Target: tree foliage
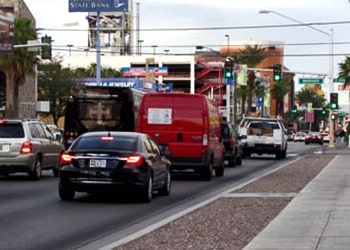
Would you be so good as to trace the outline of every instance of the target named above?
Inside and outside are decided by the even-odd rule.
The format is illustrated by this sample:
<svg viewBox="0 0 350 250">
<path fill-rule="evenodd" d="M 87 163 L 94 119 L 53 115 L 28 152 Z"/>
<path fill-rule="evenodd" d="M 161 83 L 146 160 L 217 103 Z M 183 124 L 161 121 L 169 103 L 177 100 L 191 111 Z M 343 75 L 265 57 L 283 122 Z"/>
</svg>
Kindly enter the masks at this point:
<svg viewBox="0 0 350 250">
<path fill-rule="evenodd" d="M 317 95 L 312 89 L 306 88 L 305 87 L 298 92 L 296 94 L 296 101 L 301 105 L 303 104 L 307 106 L 308 103 L 312 103 L 312 107 L 315 108 L 325 108 L 328 106 L 324 97 L 324 96 Z M 311 129 L 315 131 L 320 129 L 319 126 L 319 122 L 324 119 L 321 115 L 319 110 L 314 110 L 314 123 L 312 123 L 312 127 Z"/>
<path fill-rule="evenodd" d="M 82 67 L 79 67 L 75 69 L 67 68 L 62 67 L 62 59 L 58 58 L 53 58 L 50 62 L 43 64 L 39 65 L 38 76 L 38 100 L 45 101 L 49 101 L 50 105 L 50 112 L 46 113 L 42 113 L 42 116 L 47 117 L 53 117 L 53 122 L 57 125 L 59 118 L 64 116 L 66 105 L 67 100 L 69 96 L 71 86 L 77 78 L 90 78 L 96 77 L 96 65 L 97 64 L 93 63 L 86 68 Z M 101 77 L 118 77 L 121 75 L 119 71 L 109 67 L 105 68 L 101 66 Z"/>
<path fill-rule="evenodd" d="M 258 45 L 250 46 L 251 45 L 246 45 L 244 49 L 239 50 L 237 53 L 233 54 L 233 55 L 237 61 L 241 64 L 246 64 L 249 68 L 253 68 L 266 58 L 267 56 L 265 52 L 265 48 L 262 47 Z M 247 75 L 247 85 L 246 90 L 242 91 L 241 90 L 242 106 L 242 113 L 245 113 L 244 104 L 245 100 L 247 100 L 247 111 L 250 112 L 252 108 L 252 102 L 255 86 L 256 88 L 256 76 L 254 71 L 252 70 L 248 70 Z"/>
<path fill-rule="evenodd" d="M 283 115 L 283 107 L 284 103 L 283 101 L 285 96 L 289 91 L 289 83 L 287 80 L 283 79 L 282 80 L 282 81 L 278 83 L 275 83 L 271 92 L 272 96 L 276 99 L 276 104 L 277 114 L 282 115 Z"/>
<path fill-rule="evenodd" d="M 341 78 L 345 79 L 344 87 L 345 86 L 349 84 L 350 84 L 350 57 L 348 56 L 347 56 L 343 63 L 339 63 L 339 71 L 338 76 Z"/>
<path fill-rule="evenodd" d="M 38 100 L 45 101 L 49 101 L 50 105 L 50 112 L 41 114 L 45 117 L 52 116 L 54 122 L 57 126 L 58 119 L 63 116 L 65 111 L 66 103 L 73 81 L 74 74 L 70 68 L 64 68 L 61 66 L 62 60 L 55 58 L 46 64 L 40 64 L 38 72 Z"/>
<path fill-rule="evenodd" d="M 0 55 L 0 67 L 6 76 L 8 87 L 5 117 L 12 118 L 17 115 L 18 111 L 18 90 L 19 86 L 24 84 L 26 80 L 26 77 L 28 74 L 33 75 L 35 74 L 34 65 L 39 62 L 36 56 L 38 52 L 31 52 L 26 49 L 28 48 L 15 48 L 13 53 L 8 55 Z M 31 20 L 24 18 L 15 18 L 14 23 L 14 45 L 22 45 L 27 44 L 27 41 L 37 39 L 37 34 L 36 30 L 32 24 Z"/>
</svg>

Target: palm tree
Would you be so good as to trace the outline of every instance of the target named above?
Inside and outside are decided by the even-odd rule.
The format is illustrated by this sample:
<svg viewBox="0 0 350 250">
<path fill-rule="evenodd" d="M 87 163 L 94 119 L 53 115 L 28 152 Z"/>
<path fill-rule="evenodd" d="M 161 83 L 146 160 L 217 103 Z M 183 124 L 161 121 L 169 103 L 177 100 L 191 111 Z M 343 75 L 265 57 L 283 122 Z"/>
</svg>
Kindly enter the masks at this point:
<svg viewBox="0 0 350 250">
<path fill-rule="evenodd" d="M 272 95 L 276 100 L 276 104 L 277 114 L 279 115 L 283 115 L 284 111 L 283 108 L 284 103 L 283 100 L 285 96 L 289 91 L 289 87 L 290 83 L 285 79 L 284 79 L 279 83 L 274 85 L 272 91 L 271 90 Z"/>
<path fill-rule="evenodd" d="M 338 74 L 339 78 L 343 78 L 345 80 L 344 87 L 349 84 L 350 84 L 350 57 L 348 56 L 347 56 L 343 63 L 339 63 L 339 72 Z"/>
<path fill-rule="evenodd" d="M 0 67 L 6 76 L 6 94 L 7 98 L 6 102 L 5 117 L 10 118 L 16 117 L 18 114 L 18 92 L 19 86 L 23 85 L 26 81 L 26 77 L 28 74 L 35 75 L 34 65 L 39 61 L 36 57 L 36 52 L 30 52 L 25 48 L 16 48 L 12 54 L 8 55 L 0 55 Z M 27 44 L 27 40 L 37 40 L 37 33 L 34 27 L 29 19 L 23 18 L 16 18 L 14 21 L 14 45 L 20 45 Z"/>
<path fill-rule="evenodd" d="M 311 89 L 305 87 L 298 92 L 296 94 L 296 101 L 301 104 L 303 104 L 312 103 L 312 107 L 321 108 L 327 107 L 326 103 L 326 99 L 322 96 L 321 96 L 316 93 Z M 316 112 L 315 115 L 315 121 L 317 122 L 312 123 L 312 129 L 314 130 L 318 130 L 319 128 L 319 124 L 317 121 L 323 120 L 320 114 L 320 112 Z"/>
<path fill-rule="evenodd" d="M 266 53 L 265 52 L 265 48 L 258 45 L 250 46 L 251 45 L 246 45 L 244 49 L 239 50 L 239 52 L 233 55 L 237 60 L 240 64 L 246 64 L 249 68 L 253 68 L 267 57 Z M 255 72 L 252 70 L 248 70 L 247 75 L 248 76 L 247 81 L 247 108 L 248 112 L 250 112 L 252 107 L 252 101 L 255 85 L 255 78 L 256 80 Z M 242 103 L 242 113 L 246 113 L 244 111 L 244 103 Z M 243 94 L 242 98 L 244 101 L 246 97 Z"/>
</svg>

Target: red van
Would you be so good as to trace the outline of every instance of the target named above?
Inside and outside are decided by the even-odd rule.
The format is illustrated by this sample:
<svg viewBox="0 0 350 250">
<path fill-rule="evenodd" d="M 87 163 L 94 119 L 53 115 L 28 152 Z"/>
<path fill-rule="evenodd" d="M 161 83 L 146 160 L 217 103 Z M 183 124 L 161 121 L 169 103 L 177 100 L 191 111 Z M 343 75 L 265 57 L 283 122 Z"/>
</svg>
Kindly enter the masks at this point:
<svg viewBox="0 0 350 250">
<path fill-rule="evenodd" d="M 186 170 L 191 169 L 200 173 L 203 179 L 211 181 L 213 169 L 215 170 L 215 176 L 224 176 L 224 149 L 221 136 L 221 119 L 218 107 L 215 101 L 210 99 L 204 95 L 184 93 L 147 93 L 143 97 L 139 110 L 137 121 L 137 131 L 148 134 L 155 139 L 163 151 L 170 153 L 169 157 L 172 163 L 172 170 Z"/>
</svg>

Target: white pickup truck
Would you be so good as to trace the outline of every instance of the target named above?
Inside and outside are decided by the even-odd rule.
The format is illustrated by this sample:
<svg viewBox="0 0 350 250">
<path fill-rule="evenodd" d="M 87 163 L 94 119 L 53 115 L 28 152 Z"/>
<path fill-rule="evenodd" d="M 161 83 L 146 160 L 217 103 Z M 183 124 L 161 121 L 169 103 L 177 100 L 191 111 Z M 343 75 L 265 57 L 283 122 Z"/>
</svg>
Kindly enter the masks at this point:
<svg viewBox="0 0 350 250">
<path fill-rule="evenodd" d="M 286 130 L 283 124 L 281 119 L 277 118 L 246 117 L 244 117 L 240 123 L 239 129 L 239 133 L 242 139 L 243 147 L 243 157 L 249 157 L 253 152 L 260 155 L 265 154 L 275 154 L 277 160 L 278 159 L 285 158 L 287 153 L 287 139 Z"/>
</svg>

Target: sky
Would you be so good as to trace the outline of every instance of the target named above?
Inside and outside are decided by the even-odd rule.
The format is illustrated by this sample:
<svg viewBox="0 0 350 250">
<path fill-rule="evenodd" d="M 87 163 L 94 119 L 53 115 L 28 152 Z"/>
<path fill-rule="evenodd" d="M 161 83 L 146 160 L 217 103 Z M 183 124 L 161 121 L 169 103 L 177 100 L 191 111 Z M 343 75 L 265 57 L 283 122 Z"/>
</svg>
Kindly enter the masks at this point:
<svg viewBox="0 0 350 250">
<path fill-rule="evenodd" d="M 140 40 L 144 40 L 142 47 L 142 53 L 153 53 L 152 45 L 157 45 L 156 53 L 164 53 L 164 49 L 169 49 L 169 54 L 195 53 L 195 47 L 199 45 L 218 50 L 220 45 L 227 44 L 227 34 L 230 38 L 229 45 L 234 45 L 236 41 L 276 41 L 284 43 L 284 65 L 292 71 L 298 73 L 298 77 L 302 78 L 329 76 L 330 68 L 334 69 L 333 77 L 336 78 L 338 74 L 338 64 L 343 62 L 346 56 L 350 56 L 350 0 L 295 0 L 291 1 L 269 0 L 246 0 L 242 1 L 224 0 L 134 0 L 134 7 L 139 2 Z M 87 46 L 87 13 L 69 12 L 68 7 L 68 0 L 24 0 L 37 22 L 37 28 L 41 28 L 41 35 L 52 35 L 54 42 L 53 46 L 61 46 L 66 49 L 68 44 L 72 44 L 75 48 Z M 323 88 L 326 92 L 331 90 L 326 77 L 324 81 Z M 259 11 L 265 9 L 275 11 L 268 14 L 260 14 Z M 175 31 L 177 28 L 201 28 L 203 29 Z M 172 28 L 172 31 L 162 31 L 161 28 Z M 66 26 L 74 23 L 79 25 L 72 27 Z M 329 65 L 333 58 L 333 67 Z M 334 46 L 329 46 L 332 39 Z M 61 29 L 61 31 L 53 31 L 53 29 Z M 147 31 L 143 29 L 153 29 L 153 31 Z M 333 48 L 333 56 L 329 56 Z M 295 84 L 300 85 L 297 79 Z M 336 84 L 333 89 L 338 89 Z M 303 87 L 297 85 L 297 89 Z"/>
</svg>

